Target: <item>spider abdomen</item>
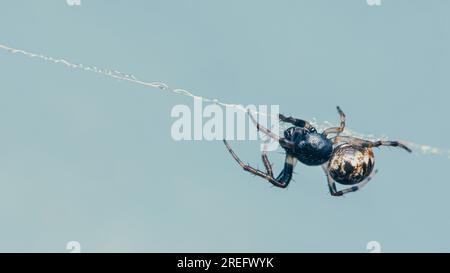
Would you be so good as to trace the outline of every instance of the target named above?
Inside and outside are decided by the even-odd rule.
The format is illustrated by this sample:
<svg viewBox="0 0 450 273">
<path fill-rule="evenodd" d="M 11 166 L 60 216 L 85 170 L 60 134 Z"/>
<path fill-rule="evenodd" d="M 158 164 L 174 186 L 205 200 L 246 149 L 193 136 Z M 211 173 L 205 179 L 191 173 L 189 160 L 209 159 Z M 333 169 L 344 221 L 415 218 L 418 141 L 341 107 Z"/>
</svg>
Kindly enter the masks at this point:
<svg viewBox="0 0 450 273">
<path fill-rule="evenodd" d="M 373 150 L 369 148 L 348 144 L 343 144 L 336 147 L 332 155 L 328 164 L 329 169 L 329 173 L 336 182 L 346 185 L 353 185 L 359 183 L 369 176 L 373 170 L 375 164 Z"/>
</svg>

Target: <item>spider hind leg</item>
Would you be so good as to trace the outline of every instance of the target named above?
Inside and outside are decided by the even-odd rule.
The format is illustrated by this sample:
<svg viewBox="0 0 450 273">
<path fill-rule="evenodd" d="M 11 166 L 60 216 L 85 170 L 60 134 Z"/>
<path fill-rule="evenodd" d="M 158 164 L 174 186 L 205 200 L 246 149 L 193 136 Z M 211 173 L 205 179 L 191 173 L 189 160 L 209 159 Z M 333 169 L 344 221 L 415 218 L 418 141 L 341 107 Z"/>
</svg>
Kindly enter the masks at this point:
<svg viewBox="0 0 450 273">
<path fill-rule="evenodd" d="M 338 191 L 336 186 L 336 182 L 333 179 L 329 173 L 328 167 L 324 164 L 322 167 L 326 175 L 328 183 L 330 194 L 333 196 L 342 196 L 348 193 L 357 191 L 364 187 L 369 182 L 370 182 L 378 171 L 377 169 L 373 172 L 367 177 L 362 181 L 357 184 L 352 186 Z"/>
<path fill-rule="evenodd" d="M 376 147 L 385 146 L 398 147 L 403 149 L 410 153 L 413 151 L 407 146 L 403 143 L 399 141 L 386 141 L 382 140 L 376 141 L 371 141 L 360 139 L 355 137 L 347 136 L 337 136 L 333 139 L 335 144 L 339 142 L 345 142 L 367 148 L 372 148 Z"/>
</svg>

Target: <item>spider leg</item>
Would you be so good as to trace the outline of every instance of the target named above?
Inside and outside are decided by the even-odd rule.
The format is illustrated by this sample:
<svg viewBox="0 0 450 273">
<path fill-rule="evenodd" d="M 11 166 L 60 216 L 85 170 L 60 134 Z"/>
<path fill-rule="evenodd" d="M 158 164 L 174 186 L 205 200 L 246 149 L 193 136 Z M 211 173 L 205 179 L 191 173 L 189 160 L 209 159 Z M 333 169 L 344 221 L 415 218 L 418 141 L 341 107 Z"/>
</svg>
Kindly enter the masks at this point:
<svg viewBox="0 0 450 273">
<path fill-rule="evenodd" d="M 284 168 L 276 179 L 271 173 L 272 169 L 268 160 L 267 155 L 263 155 L 263 161 L 268 173 L 265 173 L 260 170 L 254 168 L 242 162 L 239 158 L 234 152 L 226 140 L 222 140 L 232 156 L 236 161 L 244 170 L 249 172 L 255 175 L 263 178 L 275 186 L 282 188 L 286 188 L 289 184 L 292 178 L 293 170 L 296 163 L 296 159 L 290 155 L 286 155 L 285 164 Z"/>
<path fill-rule="evenodd" d="M 272 166 L 268 158 L 267 153 L 268 152 L 264 151 L 262 153 L 262 160 L 265 167 L 268 175 L 272 177 L 273 177 L 273 173 Z"/>
<path fill-rule="evenodd" d="M 330 175 L 328 169 L 325 165 L 321 165 L 327 177 L 330 193 L 333 196 L 342 196 L 345 194 L 359 190 L 365 186 L 370 181 L 371 181 L 374 176 L 378 171 L 376 170 L 369 175 L 369 176 L 359 183 L 351 187 L 341 190 L 337 191 L 336 187 L 336 183 Z"/>
<path fill-rule="evenodd" d="M 329 163 L 326 163 L 322 165 L 322 169 L 323 169 L 326 175 L 329 189 L 330 193 L 331 194 L 338 192 L 337 191 L 336 184 L 335 182 L 329 174 L 327 164 Z"/>
<path fill-rule="evenodd" d="M 271 129 L 266 128 L 258 123 L 252 114 L 251 115 L 250 111 L 247 112 L 251 119 L 257 128 L 257 130 L 262 132 L 269 137 L 279 142 L 282 147 L 286 149 L 293 149 L 295 145 L 294 144 L 293 142 L 285 138 L 281 138 L 270 130 Z"/>
<path fill-rule="evenodd" d="M 340 118 L 340 126 L 338 127 L 334 127 L 328 128 L 323 131 L 323 135 L 327 136 L 329 134 L 336 134 L 338 135 L 343 132 L 345 127 L 345 123 L 346 117 L 344 113 L 339 106 L 337 106 L 337 110 L 339 114 Z"/>
<path fill-rule="evenodd" d="M 311 131 L 316 129 L 307 121 L 300 119 L 295 118 L 290 116 L 291 117 L 287 117 L 281 114 L 279 114 L 279 120 L 283 122 L 289 123 L 297 127 L 299 127 L 307 129 Z"/>
<path fill-rule="evenodd" d="M 375 175 L 378 171 L 376 169 L 375 171 L 371 173 L 368 177 L 359 183 L 353 186 L 339 191 L 335 193 L 335 196 L 341 196 L 345 194 L 359 190 L 365 186 L 368 182 L 372 180 Z"/>
<path fill-rule="evenodd" d="M 254 117 L 249 110 L 247 112 L 255 126 L 257 127 L 257 130 L 262 132 L 271 138 L 277 141 L 281 140 L 279 139 L 281 138 L 270 130 L 271 129 L 266 128 L 258 123 Z"/>
<path fill-rule="evenodd" d="M 381 141 L 383 140 L 375 141 L 370 141 L 357 138 L 348 136 L 337 136 L 333 139 L 335 144 L 339 142 L 345 142 L 362 146 L 362 147 L 371 148 L 383 146 L 399 147 L 411 153 L 412 151 L 411 149 L 401 142 L 397 141 Z"/>
</svg>

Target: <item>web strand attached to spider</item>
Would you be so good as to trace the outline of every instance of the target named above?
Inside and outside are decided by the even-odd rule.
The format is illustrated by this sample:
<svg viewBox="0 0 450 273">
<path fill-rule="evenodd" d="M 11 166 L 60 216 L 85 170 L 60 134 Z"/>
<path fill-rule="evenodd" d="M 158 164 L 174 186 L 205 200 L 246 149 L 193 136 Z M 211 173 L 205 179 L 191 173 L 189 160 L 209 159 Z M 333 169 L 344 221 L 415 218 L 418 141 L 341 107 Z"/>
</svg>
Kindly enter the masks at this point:
<svg viewBox="0 0 450 273">
<path fill-rule="evenodd" d="M 197 99 L 202 101 L 219 105 L 226 108 L 234 108 L 241 111 L 247 112 L 249 110 L 242 105 L 223 102 L 217 99 L 213 99 L 196 95 L 193 93 L 187 90 L 179 88 L 172 88 L 167 84 L 163 82 L 149 82 L 138 79 L 137 77 L 131 74 L 121 72 L 117 70 L 99 68 L 96 66 L 73 63 L 65 59 L 60 58 L 56 58 L 41 54 L 38 54 L 0 44 L 0 48 L 12 54 L 20 54 L 30 58 L 38 59 L 55 64 L 60 64 L 73 69 L 77 69 L 85 71 L 99 74 L 120 80 L 126 81 L 143 86 L 177 94 Z M 446 150 L 426 145 L 419 144 L 408 141 L 403 141 L 408 145 L 415 150 L 423 154 L 432 155 L 447 156 L 450 160 L 450 150 Z M 384 139 L 387 137 L 385 136 L 378 137 L 370 134 L 362 134 L 346 128 L 344 134 L 369 140 Z M 310 123 L 320 131 L 325 128 L 333 126 L 330 122 L 324 122 L 321 124 L 314 120 Z M 271 117 L 272 115 L 262 112 L 250 110 L 255 114 Z"/>
</svg>

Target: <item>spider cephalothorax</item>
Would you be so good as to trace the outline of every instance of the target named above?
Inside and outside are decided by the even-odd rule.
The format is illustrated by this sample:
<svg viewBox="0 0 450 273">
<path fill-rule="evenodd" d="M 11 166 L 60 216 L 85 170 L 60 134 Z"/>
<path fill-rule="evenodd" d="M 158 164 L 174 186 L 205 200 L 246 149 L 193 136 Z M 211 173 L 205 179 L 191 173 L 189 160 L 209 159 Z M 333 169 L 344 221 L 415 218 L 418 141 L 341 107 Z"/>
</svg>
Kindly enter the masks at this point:
<svg viewBox="0 0 450 273">
<path fill-rule="evenodd" d="M 298 127 L 292 127 L 287 130 L 290 133 L 285 134 L 285 138 L 294 144 L 293 147 L 288 145 L 284 145 L 283 147 L 287 153 L 295 157 L 301 162 L 306 165 L 313 166 L 321 165 L 327 161 L 331 155 L 333 150 L 333 145 L 332 141 L 322 134 L 318 133 L 315 131 L 311 131 Z"/>
<path fill-rule="evenodd" d="M 339 135 L 344 131 L 345 125 L 345 115 L 341 109 L 337 107 L 338 112 L 340 116 L 340 126 L 326 129 L 320 134 L 308 121 L 285 116 L 280 114 L 279 117 L 280 121 L 294 125 L 283 132 L 285 137 L 281 138 L 266 128 L 260 125 L 250 113 L 249 114 L 257 129 L 272 138 L 278 141 L 286 153 L 286 157 L 284 167 L 280 174 L 275 178 L 273 175 L 272 167 L 265 151 L 262 155 L 262 160 L 266 169 L 266 173 L 243 163 L 237 156 L 226 141 L 224 140 L 225 145 L 235 160 L 247 171 L 264 178 L 274 185 L 283 188 L 287 187 L 292 178 L 293 170 L 296 164 L 297 160 L 306 165 L 313 166 L 322 165 L 327 177 L 330 193 L 334 196 L 340 196 L 347 193 L 356 191 L 368 183 L 372 179 L 375 160 L 372 147 L 388 146 L 399 147 L 411 152 L 409 148 L 400 142 L 396 141 L 377 141 L 373 142 L 353 137 Z M 335 182 L 345 185 L 353 185 L 351 187 L 338 191 L 336 187 Z M 330 139 L 329 134 L 335 135 Z"/>
</svg>

